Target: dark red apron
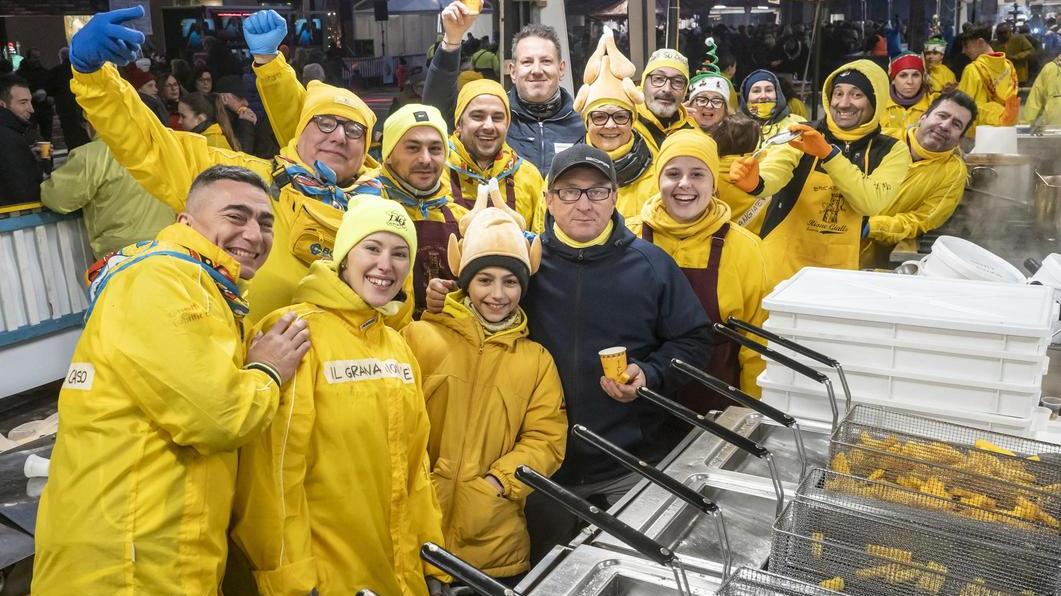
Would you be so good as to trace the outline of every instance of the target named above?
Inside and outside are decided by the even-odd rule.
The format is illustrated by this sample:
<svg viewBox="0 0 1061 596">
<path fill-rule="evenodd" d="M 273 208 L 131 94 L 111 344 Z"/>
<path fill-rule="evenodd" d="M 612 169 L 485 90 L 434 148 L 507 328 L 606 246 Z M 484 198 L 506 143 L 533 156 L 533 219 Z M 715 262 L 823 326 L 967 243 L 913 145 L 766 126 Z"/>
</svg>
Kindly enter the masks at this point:
<svg viewBox="0 0 1061 596">
<path fill-rule="evenodd" d="M 450 175 L 451 197 L 455 203 L 470 210 L 474 207 L 476 197 L 467 200 L 462 194 L 460 174 L 456 171 L 450 168 Z M 513 210 L 516 210 L 516 202 L 514 176 L 508 176 L 500 183 L 504 186 L 507 206 Z"/>
<path fill-rule="evenodd" d="M 729 230 L 730 223 L 725 223 L 711 237 L 711 249 L 706 269 L 692 268 L 681 268 L 711 322 L 723 322 L 720 311 L 718 300 L 719 267 L 723 253 L 725 237 Z M 731 385 L 740 388 L 739 346 L 719 334 L 712 332 L 711 355 L 707 363 L 694 363 L 713 376 Z M 677 401 L 700 414 L 711 410 L 723 409 L 736 403 L 694 381 L 690 383 L 677 393 Z M 642 224 L 642 239 L 653 243 L 654 230 L 647 224 Z"/>
<path fill-rule="evenodd" d="M 415 307 L 413 316 L 418 320 L 426 305 L 426 289 L 429 281 L 433 278 L 453 280 L 455 277 L 450 270 L 447 257 L 450 234 L 460 237 L 458 223 L 448 206 L 444 206 L 439 209 L 444 216 L 445 222 L 423 220 L 414 222 L 417 236 L 417 250 L 413 266 Z"/>
</svg>

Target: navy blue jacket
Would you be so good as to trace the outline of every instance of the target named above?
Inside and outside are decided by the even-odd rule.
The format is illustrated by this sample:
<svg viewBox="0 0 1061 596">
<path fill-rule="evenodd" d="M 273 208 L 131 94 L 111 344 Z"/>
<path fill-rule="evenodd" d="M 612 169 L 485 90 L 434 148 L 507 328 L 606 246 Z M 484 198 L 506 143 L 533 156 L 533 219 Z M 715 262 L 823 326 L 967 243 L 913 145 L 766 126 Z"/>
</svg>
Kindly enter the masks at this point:
<svg viewBox="0 0 1061 596">
<path fill-rule="evenodd" d="M 683 382 L 667 365 L 673 357 L 692 362 L 707 362 L 710 338 L 707 317 L 689 283 L 670 256 L 656 246 L 634 236 L 625 226 L 621 215 L 613 215 L 615 227 L 606 244 L 577 250 L 561 243 L 553 233 L 551 216 L 542 235 L 543 254 L 539 271 L 533 276 L 523 305 L 528 315 L 531 339 L 543 344 L 554 358 L 564 388 L 569 425 L 581 424 L 649 462 L 659 461 L 676 441 L 660 430 L 668 415 L 641 399 L 622 404 L 608 396 L 600 387 L 601 367 L 598 351 L 613 346 L 627 346 L 629 362 L 638 364 L 644 370 L 648 387 L 669 395 Z M 564 464 L 554 477 L 561 483 L 570 485 L 614 479 L 625 473 L 624 469 L 581 440 L 570 439 Z"/>
<path fill-rule="evenodd" d="M 548 173 L 557 145 L 570 145 L 584 141 L 586 131 L 582 118 L 573 108 L 573 97 L 561 88 L 562 104 L 558 112 L 551 118 L 541 121 L 523 107 L 513 86 L 508 92 L 510 105 L 511 121 L 506 140 L 518 155 L 534 164 L 545 177 Z M 451 130 L 456 127 L 453 118 L 457 95 L 457 82 L 461 57 L 460 50 L 446 51 L 440 49 L 434 53 L 427 72 L 423 96 L 424 103 L 438 108 L 451 124 Z"/>
</svg>

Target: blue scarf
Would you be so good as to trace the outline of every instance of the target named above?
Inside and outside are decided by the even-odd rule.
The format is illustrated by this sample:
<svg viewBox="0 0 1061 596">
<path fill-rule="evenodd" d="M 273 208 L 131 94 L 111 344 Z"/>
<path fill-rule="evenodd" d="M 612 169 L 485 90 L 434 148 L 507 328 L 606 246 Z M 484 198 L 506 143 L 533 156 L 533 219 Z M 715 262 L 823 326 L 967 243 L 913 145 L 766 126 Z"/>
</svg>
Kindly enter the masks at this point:
<svg viewBox="0 0 1061 596">
<path fill-rule="evenodd" d="M 348 203 L 348 197 L 345 191 L 338 186 L 336 174 L 329 166 L 318 160 L 314 162 L 315 172 L 311 172 L 306 168 L 294 162 L 285 159 L 282 163 L 283 171 L 292 187 L 306 196 L 318 199 L 322 202 L 342 211 L 346 211 Z"/>
</svg>

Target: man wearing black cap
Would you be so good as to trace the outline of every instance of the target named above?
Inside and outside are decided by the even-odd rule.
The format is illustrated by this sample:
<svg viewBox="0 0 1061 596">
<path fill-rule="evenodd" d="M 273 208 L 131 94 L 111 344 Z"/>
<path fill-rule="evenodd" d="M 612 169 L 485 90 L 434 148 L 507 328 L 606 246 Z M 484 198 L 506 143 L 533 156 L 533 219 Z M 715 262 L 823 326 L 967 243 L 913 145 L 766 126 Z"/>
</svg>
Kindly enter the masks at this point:
<svg viewBox="0 0 1061 596">
<path fill-rule="evenodd" d="M 241 77 L 234 75 L 226 75 L 217 80 L 213 91 L 219 95 L 227 111 L 239 146 L 238 150 L 269 160 L 278 153 L 279 147 L 271 128 L 267 115 L 256 113 L 251 107 L 247 99 L 247 90 Z"/>
<path fill-rule="evenodd" d="M 767 269 L 768 284 L 772 287 L 807 266 L 854 269 L 859 265 L 860 240 L 868 227 L 863 220 L 882 211 L 892 202 L 911 163 L 910 154 L 904 143 L 882 133 L 879 124 L 888 93 L 888 77 L 880 67 L 867 60 L 858 60 L 840 67 L 826 79 L 823 89 L 826 119 L 817 123 L 789 125 L 789 131 L 799 133 L 799 138 L 770 153 L 760 166 L 753 158 L 743 158 L 730 167 L 730 177 L 739 187 L 756 196 L 773 196 L 760 232 Z"/>
<path fill-rule="evenodd" d="M 583 425 L 645 461 L 657 463 L 681 437 L 660 431 L 667 415 L 637 397 L 636 390 L 644 386 L 665 394 L 673 393 L 681 381 L 668 366 L 672 357 L 691 362 L 706 362 L 710 340 L 706 315 L 683 273 L 666 253 L 630 232 L 615 209 L 617 186 L 615 167 L 605 151 L 580 143 L 556 155 L 551 164 L 546 193 L 547 215 L 542 240 L 542 262 L 522 303 L 527 314 L 531 339 L 543 344 L 554 357 L 564 390 L 569 425 Z M 616 502 L 638 479 L 585 442 L 569 441 L 565 461 L 553 478 L 582 497 L 604 506 Z M 532 561 L 536 561 L 553 546 L 575 536 L 577 521 L 540 495 L 532 494 L 525 509 L 532 540 Z M 627 348 L 626 383 L 620 383 L 603 377 L 598 351 L 619 346 Z M 433 281 L 430 307 L 441 307 L 442 283 Z"/>
</svg>

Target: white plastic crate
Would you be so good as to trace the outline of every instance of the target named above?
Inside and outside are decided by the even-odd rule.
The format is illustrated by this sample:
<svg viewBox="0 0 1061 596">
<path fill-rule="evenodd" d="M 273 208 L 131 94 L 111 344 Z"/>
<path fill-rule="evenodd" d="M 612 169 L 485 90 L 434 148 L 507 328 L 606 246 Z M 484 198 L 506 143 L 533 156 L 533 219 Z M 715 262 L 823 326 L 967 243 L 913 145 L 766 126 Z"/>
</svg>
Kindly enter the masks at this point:
<svg viewBox="0 0 1061 596">
<path fill-rule="evenodd" d="M 949 347 L 1040 356 L 1044 354 L 1050 341 L 1052 322 L 1058 318 L 1057 305 L 1049 288 L 1036 286 L 817 268 L 805 268 L 778 286 L 762 302 L 775 326 L 796 331 L 890 341 L 895 340 L 940 348 Z"/>
<path fill-rule="evenodd" d="M 1021 418 L 1027 418 L 1038 405 L 1041 394 L 1040 387 L 981 382 L 971 383 L 933 376 L 854 366 L 843 366 L 852 395 L 899 407 L 914 408 L 928 407 L 955 412 L 982 413 Z M 801 389 L 824 389 L 821 384 L 782 365 L 767 360 L 766 373 L 772 382 Z M 839 397 L 842 391 L 838 375 L 833 369 L 816 364 L 812 368 L 829 376 Z"/>
<path fill-rule="evenodd" d="M 915 342 L 896 339 L 868 339 L 851 335 L 839 335 L 787 328 L 777 325 L 772 315 L 764 324 L 765 329 L 833 358 L 845 366 L 863 366 L 903 373 L 926 374 L 970 383 L 977 382 L 990 382 L 1039 387 L 1050 362 L 1047 356 L 1013 353 L 996 350 L 983 350 L 965 347 L 938 347 L 922 342 Z M 771 342 L 770 348 L 811 365 L 812 361 Z"/>
<path fill-rule="evenodd" d="M 992 431 L 1027 436 L 1032 429 L 1036 420 L 1034 416 L 1024 417 L 1012 417 L 993 414 L 959 411 L 927 405 L 910 405 L 866 397 L 856 393 L 853 396 L 853 402 L 887 407 L 891 409 L 957 422 L 965 425 Z M 769 370 L 758 376 L 758 383 L 762 391 L 762 401 L 801 420 L 831 421 L 831 409 L 826 391 L 820 384 L 816 389 L 809 389 L 773 382 L 769 375 Z M 841 390 L 837 389 L 838 408 L 842 419 L 845 409 L 844 397 Z"/>
</svg>

